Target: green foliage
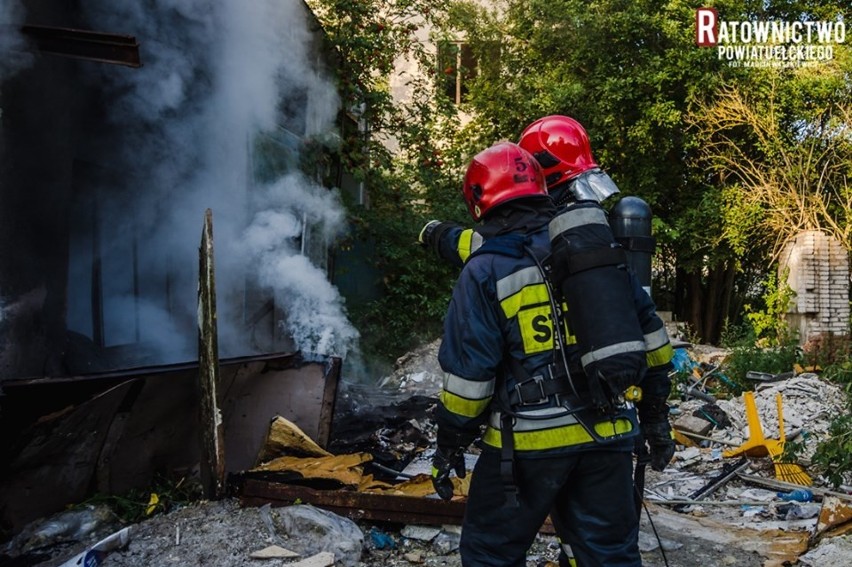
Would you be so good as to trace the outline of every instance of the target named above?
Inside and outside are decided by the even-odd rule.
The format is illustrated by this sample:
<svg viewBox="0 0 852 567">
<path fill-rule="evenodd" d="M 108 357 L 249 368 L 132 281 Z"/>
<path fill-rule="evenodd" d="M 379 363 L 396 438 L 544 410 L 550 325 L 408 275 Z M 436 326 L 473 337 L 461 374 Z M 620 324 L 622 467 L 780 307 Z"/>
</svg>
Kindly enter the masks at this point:
<svg viewBox="0 0 852 567">
<path fill-rule="evenodd" d="M 846 477 L 852 470 L 852 410 L 849 413 L 836 417 L 830 425 L 828 433 L 828 440 L 819 444 L 812 458 L 812 463 L 821 469 L 822 474 L 837 488 L 846 481 Z"/>
<path fill-rule="evenodd" d="M 818 364 L 822 369 L 821 376 L 843 388 L 849 402 L 848 413 L 835 417 L 830 425 L 827 438 L 818 444 L 812 461 L 835 487 L 848 481 L 852 468 L 852 341 L 849 336 L 830 336 L 821 338 L 818 345 L 808 352 L 808 362 Z"/>
<path fill-rule="evenodd" d="M 745 305 L 746 317 L 750 323 L 754 336 L 758 342 L 769 347 L 780 346 L 797 337 L 791 337 L 791 332 L 787 323 L 785 317 L 795 293 L 786 282 L 790 271 L 785 270 L 780 283 L 775 273 L 770 273 L 765 283 L 765 291 L 763 297 L 765 309 L 756 311 L 749 305 Z"/>
<path fill-rule="evenodd" d="M 805 366 L 819 369 L 821 377 L 843 388 L 849 404 L 848 413 L 835 417 L 830 424 L 827 438 L 819 443 L 811 461 L 829 481 L 836 487 L 847 481 L 852 470 L 852 338 L 848 335 L 839 335 L 827 334 L 810 339 L 805 346 Z M 791 453 L 803 450 L 801 444 L 795 444 L 790 447 Z"/>
<path fill-rule="evenodd" d="M 777 276 L 773 272 L 764 282 L 763 309 L 757 310 L 749 305 L 745 305 L 746 321 L 740 326 L 731 326 L 727 331 L 725 337 L 726 344 L 731 347 L 731 353 L 727 360 L 726 367 L 726 374 L 743 389 L 750 387 L 746 377 L 747 371 L 753 371 L 777 374 L 793 370 L 795 364 L 802 361 L 802 353 L 795 333 L 791 331 L 784 317 L 794 293 L 786 283 L 786 273 L 779 284 Z"/>
<path fill-rule="evenodd" d="M 161 476 L 157 476 L 150 487 L 143 489 L 133 489 L 123 495 L 107 494 L 97 494 L 78 505 L 82 506 L 93 504 L 105 504 L 111 509 L 118 519 L 125 523 L 136 523 L 158 513 L 166 512 L 202 498 L 202 489 L 199 482 L 184 477 L 176 480 L 169 479 Z"/>
<path fill-rule="evenodd" d="M 795 364 L 801 360 L 800 350 L 796 341 L 791 339 L 786 342 L 770 347 L 763 347 L 752 344 L 742 344 L 733 348 L 727 360 L 726 367 L 726 375 L 741 387 L 742 391 L 753 387 L 745 377 L 747 372 L 752 371 L 776 374 L 792 371 Z"/>
<path fill-rule="evenodd" d="M 354 129 L 346 135 L 340 151 L 346 170 L 368 186 L 372 206 L 353 212 L 354 237 L 370 241 L 377 249 L 375 263 L 385 274 L 383 299 L 353 311 L 365 342 L 375 342 L 385 357 L 395 357 L 426 335 L 436 335 L 454 275 L 412 244 L 422 224 L 432 218 L 467 222 L 457 190 L 468 157 L 499 139 L 516 140 L 522 129 L 534 119 L 554 112 L 579 118 L 589 132 L 597 161 L 613 176 L 625 195 L 639 195 L 652 206 L 661 270 L 667 277 L 664 309 L 674 309 L 679 320 L 690 321 L 701 338 L 714 342 L 725 319 L 735 319 L 753 284 L 769 271 L 769 244 L 760 237 L 766 210 L 748 200 L 724 171 L 709 166 L 702 151 L 707 141 L 698 110 L 712 104 L 723 87 L 736 87 L 761 102 L 774 92 L 772 112 L 779 117 L 774 146 L 763 144 L 742 128 L 728 133 L 756 164 L 775 163 L 779 148 L 795 145 L 808 121 L 833 103 L 850 99 L 849 50 L 839 45 L 837 61 L 829 67 L 791 72 L 727 66 L 712 49 L 695 46 L 695 0 L 497 0 L 491 5 L 469 0 L 309 0 L 340 62 L 340 86 L 346 110 L 371 126 L 370 136 Z M 415 33 L 420 26 L 430 27 L 434 42 L 465 40 L 480 62 L 462 109 L 472 117 L 462 125 L 448 101 L 433 94 L 441 79 L 435 55 L 424 50 Z M 718 0 L 712 4 L 726 20 L 849 17 L 849 11 L 828 0 L 797 2 Z M 394 105 L 388 76 L 401 55 L 418 65 L 422 73 L 409 76 L 410 99 Z M 379 338 L 390 324 L 393 336 Z M 843 211 L 831 210 L 843 221 Z"/>
<path fill-rule="evenodd" d="M 454 107 L 434 95 L 435 60 L 416 36 L 420 26 L 437 27 L 446 11 L 443 0 L 312 0 L 308 1 L 324 29 L 329 47 L 338 57 L 338 86 L 348 113 L 369 126 L 369 133 L 362 128 L 344 128 L 340 159 L 346 171 L 366 186 L 370 202 L 365 208 L 349 204 L 352 239 L 369 243 L 374 252 L 370 260 L 382 277 L 380 298 L 363 305 L 350 306 L 350 313 L 361 334 L 361 346 L 368 359 L 376 355 L 388 362 L 428 339 L 438 337 L 455 274 L 415 243 L 420 229 L 430 219 L 454 220 L 460 217 L 462 205 L 458 189 L 463 158 L 447 144 L 459 126 Z M 405 85 L 410 95 L 404 103 L 395 103 L 390 87 L 390 75 L 401 56 L 413 66 Z"/>
</svg>

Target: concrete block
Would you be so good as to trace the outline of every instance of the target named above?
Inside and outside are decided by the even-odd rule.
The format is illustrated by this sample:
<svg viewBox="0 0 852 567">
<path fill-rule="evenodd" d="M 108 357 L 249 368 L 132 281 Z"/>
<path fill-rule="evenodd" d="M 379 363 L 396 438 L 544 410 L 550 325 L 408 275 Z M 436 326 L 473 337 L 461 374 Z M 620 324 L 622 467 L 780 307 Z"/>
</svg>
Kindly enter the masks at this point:
<svg viewBox="0 0 852 567">
<path fill-rule="evenodd" d="M 712 423 L 702 418 L 690 415 L 683 415 L 674 420 L 674 427 L 677 429 L 704 436 L 708 434 L 714 426 Z"/>
</svg>

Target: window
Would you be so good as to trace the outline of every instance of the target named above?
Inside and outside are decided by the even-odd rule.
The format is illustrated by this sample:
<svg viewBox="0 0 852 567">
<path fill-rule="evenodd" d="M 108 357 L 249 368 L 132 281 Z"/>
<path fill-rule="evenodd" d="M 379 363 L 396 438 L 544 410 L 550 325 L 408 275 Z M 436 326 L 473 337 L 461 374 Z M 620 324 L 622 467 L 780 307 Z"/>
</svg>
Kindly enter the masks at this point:
<svg viewBox="0 0 852 567">
<path fill-rule="evenodd" d="M 468 44 L 460 42 L 443 42 L 438 45 L 438 78 L 440 91 L 457 105 L 467 101 L 469 82 L 477 75 L 477 64 L 471 48 Z"/>
</svg>

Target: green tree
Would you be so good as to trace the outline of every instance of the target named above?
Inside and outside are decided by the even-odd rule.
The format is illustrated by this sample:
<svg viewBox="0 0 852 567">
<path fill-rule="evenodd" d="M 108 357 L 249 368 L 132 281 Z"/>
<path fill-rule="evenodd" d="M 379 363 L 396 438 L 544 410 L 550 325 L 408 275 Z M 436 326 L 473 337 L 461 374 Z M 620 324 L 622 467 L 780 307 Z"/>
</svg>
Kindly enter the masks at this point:
<svg viewBox="0 0 852 567">
<path fill-rule="evenodd" d="M 352 306 L 349 311 L 361 333 L 361 345 L 366 354 L 390 360 L 424 341 L 438 336 L 456 272 L 436 261 L 416 245 L 418 231 L 429 218 L 458 218 L 462 212 L 458 186 L 461 164 L 459 154 L 446 148 L 459 124 L 454 107 L 434 98 L 435 59 L 418 38 L 419 29 L 434 26 L 445 10 L 442 0 L 308 0 L 323 27 L 329 47 L 337 58 L 338 87 L 342 98 L 340 160 L 345 170 L 365 186 L 370 199 L 366 207 L 349 204 L 353 240 L 368 242 L 374 252 L 370 260 L 382 275 L 380 298 L 363 305 Z M 389 83 L 393 71 L 406 64 L 412 72 L 406 75 L 409 97 L 402 103 L 395 100 Z M 360 122 L 361 128 L 346 127 L 354 118 Z"/>
<path fill-rule="evenodd" d="M 726 320 L 741 307 L 745 296 L 768 272 L 768 249 L 760 246 L 739 247 L 725 235 L 726 184 L 720 171 L 707 168 L 702 159 L 702 136 L 690 118 L 728 84 L 749 91 L 764 84 L 763 74 L 749 68 L 730 66 L 718 58 L 715 49 L 695 47 L 695 8 L 709 4 L 703 1 L 673 0 L 658 2 L 647 0 L 502 0 L 489 10 L 472 1 L 455 2 L 450 15 L 451 32 L 463 35 L 486 62 L 472 87 L 468 103 L 475 116 L 462 137 L 470 144 L 481 146 L 503 136 L 514 140 L 523 126 L 539 116 L 554 113 L 574 115 L 589 131 L 596 157 L 625 194 L 635 194 L 649 202 L 655 215 L 655 233 L 659 246 L 655 298 L 662 309 L 672 309 L 680 319 L 689 321 L 701 339 L 716 342 Z M 772 2 L 741 0 L 711 1 L 722 20 L 814 18 L 833 18 L 844 12 L 833 2 Z M 804 108 L 836 94 L 809 87 L 807 103 L 791 94 L 786 100 L 792 117 L 796 112 L 794 101 Z M 748 145 L 746 134 L 731 137 Z M 796 121 L 788 121 L 783 126 L 794 130 Z M 499 50 L 499 57 L 486 57 Z"/>
<path fill-rule="evenodd" d="M 596 157 L 626 195 L 635 194 L 649 202 L 655 214 L 654 228 L 657 239 L 655 298 L 660 308 L 673 310 L 679 320 L 688 321 L 702 341 L 717 342 L 726 321 L 738 317 L 770 270 L 772 242 L 747 231 L 762 224 L 767 206 L 754 201 L 746 183 L 708 155 L 708 140 L 721 137 L 702 124 L 702 113 L 723 104 L 726 93 L 739 92 L 749 104 L 775 93 L 778 143 L 797 145 L 806 125 L 821 123 L 831 102 L 849 95 L 850 75 L 847 55 L 838 58 L 838 72 L 775 72 L 731 66 L 718 58 L 714 49 L 695 46 L 695 9 L 709 3 L 699 0 L 496 0 L 490 3 L 456 0 L 310 0 L 340 61 L 340 85 L 345 107 L 370 126 L 370 133 L 350 128 L 341 147 L 345 167 L 368 185 L 371 207 L 352 209 L 356 237 L 376 243 L 375 264 L 384 272 L 384 297 L 356 313 L 361 333 L 369 340 L 373 329 L 391 330 L 391 337 L 381 334 L 380 351 L 391 357 L 426 337 L 436 336 L 455 273 L 413 246 L 417 231 L 429 217 L 468 222 L 457 190 L 467 158 L 498 139 L 516 139 L 524 126 L 539 116 L 555 113 L 573 115 L 588 128 Z M 432 29 L 432 40 L 465 40 L 479 61 L 461 109 L 472 117 L 462 125 L 454 107 L 434 93 L 439 78 L 435 54 L 423 48 L 416 33 L 425 26 Z M 721 0 L 710 3 L 725 20 L 850 18 L 850 10 L 827 0 L 791 1 Z M 747 127 L 726 128 L 723 134 L 759 168 L 773 155 Z M 401 103 L 392 97 L 389 78 L 401 56 L 416 63 L 421 72 L 408 77 L 411 97 Z M 829 199 L 823 217 L 846 227 L 841 200 Z M 828 122 L 837 125 L 837 113 Z"/>
<path fill-rule="evenodd" d="M 747 94 L 739 87 L 724 87 L 712 102 L 700 109 L 693 118 L 703 140 L 702 151 L 708 166 L 718 172 L 724 185 L 723 198 L 724 238 L 738 253 L 758 242 L 770 247 L 775 257 L 798 232 L 805 230 L 821 230 L 837 238 L 848 249 L 852 249 L 852 189 L 848 182 L 852 167 L 852 106 L 848 102 L 852 85 L 836 80 L 851 68 L 839 61 L 821 66 L 818 73 L 811 68 L 769 74 L 767 92 L 758 97 Z M 802 105 L 802 101 L 814 100 L 805 93 L 820 90 L 820 105 L 812 108 Z M 848 56 L 842 49 L 838 49 L 840 56 Z M 741 143 L 744 138 L 750 140 L 749 144 Z"/>
</svg>

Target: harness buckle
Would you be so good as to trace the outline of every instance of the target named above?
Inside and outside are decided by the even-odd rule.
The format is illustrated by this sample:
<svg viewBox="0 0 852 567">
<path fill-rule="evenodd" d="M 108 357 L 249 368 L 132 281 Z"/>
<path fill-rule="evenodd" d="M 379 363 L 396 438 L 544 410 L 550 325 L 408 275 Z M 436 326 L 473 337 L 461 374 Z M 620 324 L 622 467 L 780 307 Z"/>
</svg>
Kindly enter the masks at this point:
<svg viewBox="0 0 852 567">
<path fill-rule="evenodd" d="M 548 400 L 548 396 L 545 392 L 543 382 L 544 384 L 544 379 L 542 375 L 538 374 L 524 382 L 515 384 L 514 388 L 518 398 L 518 405 L 522 406 L 535 405 L 543 403 Z M 522 388 L 531 382 L 534 382 L 538 388 L 538 399 L 525 399 Z"/>
</svg>

